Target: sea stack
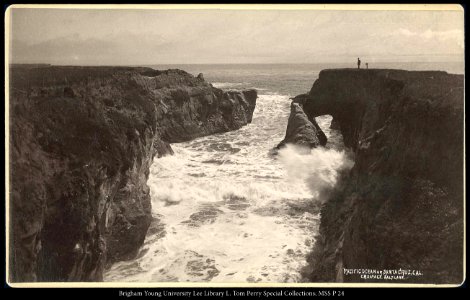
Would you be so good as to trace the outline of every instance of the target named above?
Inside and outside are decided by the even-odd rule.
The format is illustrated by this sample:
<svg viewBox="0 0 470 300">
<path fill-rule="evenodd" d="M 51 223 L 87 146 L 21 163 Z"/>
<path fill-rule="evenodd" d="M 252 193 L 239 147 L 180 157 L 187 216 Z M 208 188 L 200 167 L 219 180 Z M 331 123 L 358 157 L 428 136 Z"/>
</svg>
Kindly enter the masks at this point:
<svg viewBox="0 0 470 300">
<path fill-rule="evenodd" d="M 458 284 L 462 282 L 463 232 L 463 174 L 464 76 L 437 71 L 413 71 L 378 69 L 361 70 L 349 69 L 322 70 L 309 93 L 303 96 L 303 111 L 310 120 L 320 115 L 331 115 L 340 129 L 346 146 L 355 152 L 355 164 L 323 207 L 321 217 L 320 236 L 309 259 L 310 265 L 305 271 L 306 281 L 370 282 L 356 274 L 344 272 L 348 269 L 362 269 L 418 270 L 421 275 L 407 276 L 399 282 L 426 283 L 447 283 Z"/>
</svg>

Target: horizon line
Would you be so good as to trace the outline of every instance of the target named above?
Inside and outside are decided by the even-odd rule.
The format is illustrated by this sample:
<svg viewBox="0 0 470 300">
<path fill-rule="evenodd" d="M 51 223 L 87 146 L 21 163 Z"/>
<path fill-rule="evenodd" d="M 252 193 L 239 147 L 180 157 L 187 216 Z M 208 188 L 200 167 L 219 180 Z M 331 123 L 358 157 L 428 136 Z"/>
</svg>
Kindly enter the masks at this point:
<svg viewBox="0 0 470 300">
<path fill-rule="evenodd" d="M 139 67 L 143 66 L 164 65 L 304 65 L 327 64 L 345 64 L 350 63 L 356 66 L 356 61 L 345 61 L 343 62 L 279 62 L 257 63 L 244 62 L 236 63 L 229 63 L 231 62 L 223 63 L 216 62 L 214 63 L 210 62 L 204 63 L 161 63 L 125 64 L 87 64 L 89 63 L 81 64 L 57 64 L 46 62 L 10 62 L 9 65 L 39 65 L 62 66 L 118 66 Z M 465 60 L 458 61 L 454 60 L 442 60 L 438 61 L 376 61 L 371 63 L 383 63 L 465 63 Z"/>
</svg>

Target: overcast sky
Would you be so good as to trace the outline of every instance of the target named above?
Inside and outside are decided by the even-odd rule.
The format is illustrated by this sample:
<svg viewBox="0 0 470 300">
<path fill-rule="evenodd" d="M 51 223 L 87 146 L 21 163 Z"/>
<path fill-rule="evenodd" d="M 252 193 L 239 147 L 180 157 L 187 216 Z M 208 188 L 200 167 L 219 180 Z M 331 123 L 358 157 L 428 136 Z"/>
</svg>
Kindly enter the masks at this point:
<svg viewBox="0 0 470 300">
<path fill-rule="evenodd" d="M 370 61 L 462 61 L 464 53 L 464 17 L 461 11 L 448 12 L 438 11 L 360 11 L 262 10 L 121 10 L 39 9 L 13 8 L 11 21 L 12 63 L 41 63 L 87 65 L 113 65 L 207 63 L 304 63 L 345 62 L 360 57 Z"/>
</svg>

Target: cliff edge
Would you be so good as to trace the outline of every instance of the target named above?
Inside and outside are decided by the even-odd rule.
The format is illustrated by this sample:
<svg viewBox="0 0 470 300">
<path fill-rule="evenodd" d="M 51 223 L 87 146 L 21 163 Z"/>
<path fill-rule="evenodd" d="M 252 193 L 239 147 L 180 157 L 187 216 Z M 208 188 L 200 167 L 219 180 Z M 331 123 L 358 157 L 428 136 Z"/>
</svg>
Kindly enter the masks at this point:
<svg viewBox="0 0 470 300">
<path fill-rule="evenodd" d="M 308 94 L 302 95 L 304 112 L 310 119 L 323 115 L 331 115 L 335 121 L 335 126 L 341 130 L 345 145 L 355 151 L 355 164 L 351 171 L 343 177 L 335 191 L 323 208 L 321 214 L 320 235 L 309 259 L 309 265 L 304 271 L 305 281 L 313 281 L 413 283 L 441 283 L 460 284 L 463 279 L 463 179 L 464 79 L 462 75 L 454 75 L 438 71 L 413 71 L 378 69 L 365 70 L 347 69 L 322 70 Z M 400 278 L 365 277 L 347 270 L 353 269 L 392 270 L 416 270 L 415 275 L 407 274 Z"/>
<path fill-rule="evenodd" d="M 19 65 L 10 67 L 9 111 L 10 115 L 10 235 L 10 280 L 14 282 L 31 281 L 101 281 L 104 267 L 114 261 L 132 258 L 142 244 L 152 219 L 149 189 L 147 182 L 150 166 L 154 157 L 172 153 L 169 143 L 184 141 L 205 135 L 237 129 L 251 121 L 257 95 L 255 90 L 239 92 L 224 92 L 213 87 L 200 76 L 195 77 L 181 70 L 158 71 L 149 68 L 24 66 Z"/>
</svg>

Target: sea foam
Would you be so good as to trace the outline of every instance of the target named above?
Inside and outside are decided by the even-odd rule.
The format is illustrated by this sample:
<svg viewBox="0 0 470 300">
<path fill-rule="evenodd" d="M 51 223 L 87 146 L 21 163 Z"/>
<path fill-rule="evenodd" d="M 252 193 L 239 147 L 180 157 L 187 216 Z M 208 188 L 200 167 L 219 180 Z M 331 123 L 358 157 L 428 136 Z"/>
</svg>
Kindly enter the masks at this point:
<svg viewBox="0 0 470 300">
<path fill-rule="evenodd" d="M 284 136 L 288 118 L 290 103 L 289 95 L 271 93 L 259 95 L 252 123 L 236 131 L 204 137 L 188 142 L 171 145 L 176 155 L 155 159 L 148 180 L 152 201 L 153 216 L 156 218 L 137 259 L 114 264 L 105 274 L 106 281 L 206 281 L 229 282 L 297 282 L 300 278 L 300 271 L 315 239 L 315 233 L 318 229 L 320 204 L 324 192 L 332 188 L 337 181 L 339 172 L 352 165 L 345 152 L 332 149 L 314 149 L 303 155 L 295 146 L 288 145 L 277 157 L 270 155 L 270 151 Z M 331 117 L 320 117 L 319 124 L 323 127 L 331 121 Z M 333 140 L 341 137 L 330 135 Z"/>
</svg>

